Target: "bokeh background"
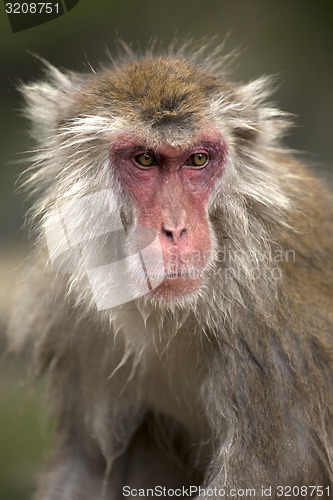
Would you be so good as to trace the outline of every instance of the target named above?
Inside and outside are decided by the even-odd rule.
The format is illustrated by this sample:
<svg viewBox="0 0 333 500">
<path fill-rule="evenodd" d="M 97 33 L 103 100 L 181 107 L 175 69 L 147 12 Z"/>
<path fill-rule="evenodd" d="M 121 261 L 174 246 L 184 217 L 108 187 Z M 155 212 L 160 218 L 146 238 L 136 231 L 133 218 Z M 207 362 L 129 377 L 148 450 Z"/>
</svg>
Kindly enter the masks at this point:
<svg viewBox="0 0 333 500">
<path fill-rule="evenodd" d="M 327 182 L 331 182 L 333 169 L 332 127 L 333 107 L 333 0 L 161 0 L 80 0 L 76 7 L 63 16 L 43 25 L 13 34 L 2 4 L 0 8 L 0 56 L 1 62 L 0 91 L 1 133 L 0 166 L 0 364 L 0 500 L 20 500 L 31 498 L 37 472 L 48 456 L 47 447 L 51 434 L 50 425 L 45 423 L 45 411 L 43 401 L 43 382 L 32 388 L 27 381 L 27 355 L 3 360 L 5 350 L 4 331 L 20 263 L 28 251 L 30 243 L 22 229 L 25 206 L 23 197 L 14 193 L 16 179 L 24 167 L 22 152 L 32 148 L 26 129 L 28 125 L 20 115 L 21 100 L 15 89 L 17 82 L 37 78 L 40 74 L 40 65 L 32 58 L 31 51 L 62 67 L 86 71 L 89 63 L 95 66 L 104 59 L 106 46 L 113 53 L 116 49 L 115 39 L 120 38 L 136 47 L 144 48 L 154 36 L 161 41 L 162 46 L 170 43 L 174 37 L 182 41 L 215 37 L 216 45 L 226 39 L 225 52 L 239 48 L 239 56 L 234 67 L 234 77 L 243 81 L 265 74 L 275 74 L 279 85 L 273 99 L 281 108 L 295 114 L 296 125 L 287 139 L 289 146 L 302 150 L 307 160 Z"/>
</svg>

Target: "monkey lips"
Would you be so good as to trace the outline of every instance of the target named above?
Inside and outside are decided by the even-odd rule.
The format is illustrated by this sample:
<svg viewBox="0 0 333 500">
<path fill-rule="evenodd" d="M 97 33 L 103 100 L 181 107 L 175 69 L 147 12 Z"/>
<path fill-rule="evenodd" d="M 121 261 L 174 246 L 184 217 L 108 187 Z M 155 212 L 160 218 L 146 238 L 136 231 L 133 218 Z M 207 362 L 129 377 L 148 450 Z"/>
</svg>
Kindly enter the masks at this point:
<svg viewBox="0 0 333 500">
<path fill-rule="evenodd" d="M 164 300 L 173 299 L 177 299 L 177 297 L 182 297 L 196 292 L 202 283 L 204 267 L 201 262 L 195 265 L 190 265 L 189 262 L 181 262 L 181 257 L 178 262 L 166 265 L 164 271 L 164 278 L 161 284 L 152 290 L 151 293 L 155 298 L 159 298 Z"/>
</svg>

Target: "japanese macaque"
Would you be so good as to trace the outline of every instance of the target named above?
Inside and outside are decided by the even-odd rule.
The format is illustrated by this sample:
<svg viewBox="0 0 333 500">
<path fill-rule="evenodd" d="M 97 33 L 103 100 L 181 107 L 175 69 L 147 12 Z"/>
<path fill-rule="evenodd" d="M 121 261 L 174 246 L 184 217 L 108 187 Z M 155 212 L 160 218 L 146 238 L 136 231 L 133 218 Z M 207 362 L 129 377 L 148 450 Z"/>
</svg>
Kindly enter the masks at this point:
<svg viewBox="0 0 333 500">
<path fill-rule="evenodd" d="M 223 69 L 225 61 L 200 60 L 200 52 L 189 55 L 177 50 L 163 55 L 151 52 L 137 57 L 130 52 L 89 75 L 61 71 L 46 63 L 44 80 L 21 87 L 37 146 L 25 183 L 36 196 L 30 215 L 36 234 L 36 248 L 12 327 L 13 348 L 32 338 L 36 375 L 48 373 L 51 414 L 57 420 L 53 457 L 38 486 L 36 500 L 96 500 L 159 494 L 209 498 L 280 497 L 331 498 L 333 494 L 333 258 L 333 194 L 299 162 L 281 140 L 289 125 L 289 116 L 267 103 L 269 80 L 261 78 L 246 84 L 236 84 L 228 80 Z"/>
</svg>

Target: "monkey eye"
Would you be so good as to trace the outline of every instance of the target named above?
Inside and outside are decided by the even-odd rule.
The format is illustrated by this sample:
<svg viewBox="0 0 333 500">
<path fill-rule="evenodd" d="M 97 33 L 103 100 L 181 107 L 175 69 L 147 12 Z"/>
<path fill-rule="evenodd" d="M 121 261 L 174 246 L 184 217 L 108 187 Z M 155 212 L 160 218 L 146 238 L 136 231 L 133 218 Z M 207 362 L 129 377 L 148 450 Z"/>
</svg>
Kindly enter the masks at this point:
<svg viewBox="0 0 333 500">
<path fill-rule="evenodd" d="M 157 161 L 155 155 L 151 152 L 146 152 L 138 155 L 134 158 L 136 163 L 141 166 L 144 167 L 149 167 L 155 165 L 157 165 Z"/>
<path fill-rule="evenodd" d="M 193 154 L 188 158 L 184 164 L 184 165 L 188 166 L 197 167 L 202 167 L 206 165 L 209 159 L 208 155 L 205 153 L 198 152 Z"/>
</svg>

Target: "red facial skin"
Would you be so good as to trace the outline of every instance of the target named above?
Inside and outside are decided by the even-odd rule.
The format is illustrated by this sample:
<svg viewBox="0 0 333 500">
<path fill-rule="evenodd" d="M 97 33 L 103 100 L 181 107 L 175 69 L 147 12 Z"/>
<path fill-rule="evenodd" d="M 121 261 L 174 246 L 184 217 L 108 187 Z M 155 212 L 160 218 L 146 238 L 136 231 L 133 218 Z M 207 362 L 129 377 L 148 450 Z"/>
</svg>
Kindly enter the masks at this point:
<svg viewBox="0 0 333 500">
<path fill-rule="evenodd" d="M 202 272 L 209 259 L 211 251 L 211 240 L 208 221 L 207 206 L 210 194 L 216 181 L 222 174 L 227 153 L 226 146 L 220 133 L 214 130 L 194 140 L 194 144 L 184 150 L 165 144 L 154 150 L 133 137 L 123 134 L 112 141 L 109 151 L 111 165 L 125 192 L 129 193 L 136 209 L 138 225 L 154 228 L 159 237 L 163 254 L 165 278 L 163 282 L 151 292 L 156 298 L 173 299 L 195 292 L 202 282 Z M 148 152 L 155 155 L 157 164 L 146 168 L 137 163 L 138 155 Z M 184 164 L 194 153 L 205 153 L 209 160 L 201 167 Z"/>
</svg>

